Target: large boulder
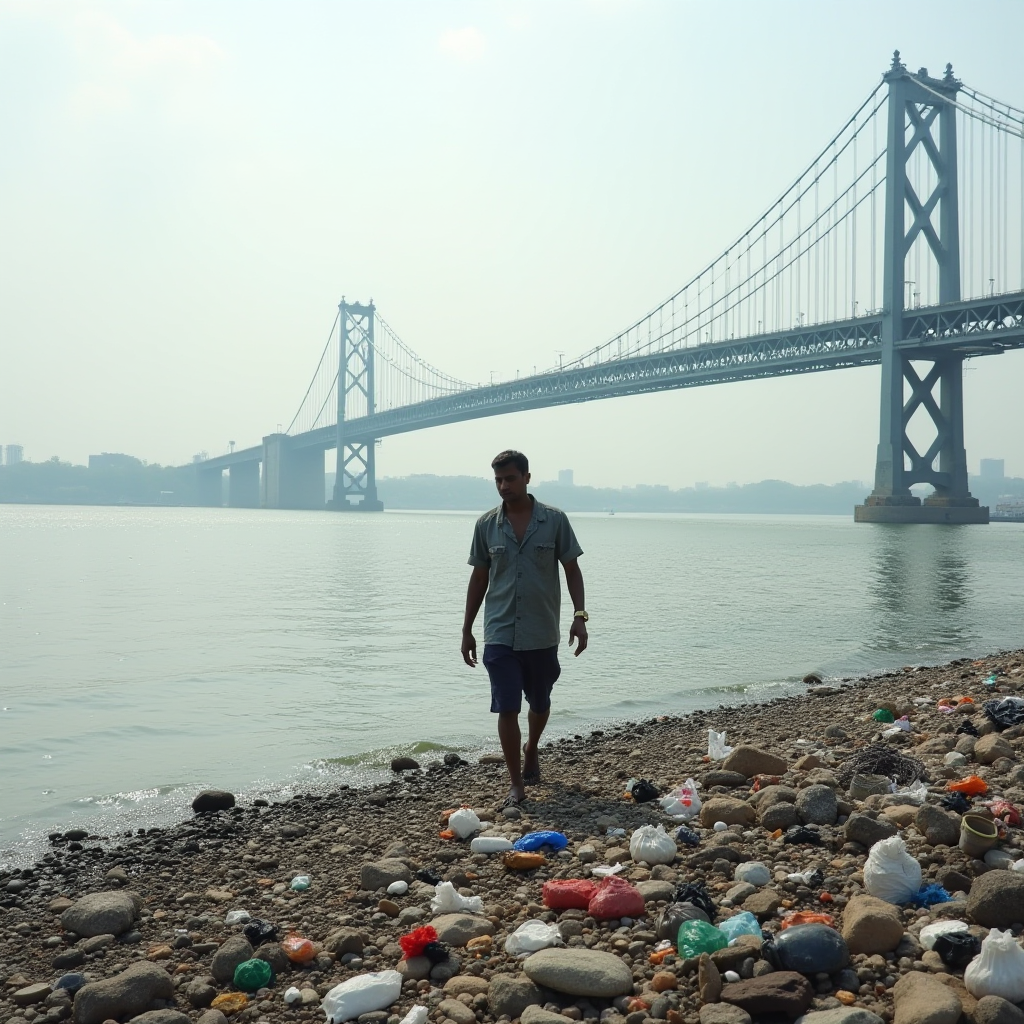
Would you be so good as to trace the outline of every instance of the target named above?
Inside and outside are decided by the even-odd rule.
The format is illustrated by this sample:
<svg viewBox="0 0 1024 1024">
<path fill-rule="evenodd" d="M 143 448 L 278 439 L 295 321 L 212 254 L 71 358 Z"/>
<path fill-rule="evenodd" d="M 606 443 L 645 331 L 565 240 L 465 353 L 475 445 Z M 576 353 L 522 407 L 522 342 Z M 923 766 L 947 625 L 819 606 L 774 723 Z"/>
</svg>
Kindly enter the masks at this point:
<svg viewBox="0 0 1024 1024">
<path fill-rule="evenodd" d="M 855 842 L 869 848 L 879 841 L 896 835 L 898 830 L 896 826 L 889 821 L 881 818 L 873 818 L 866 814 L 860 813 L 855 813 L 850 815 L 844 826 L 844 834 L 847 841 Z"/>
<path fill-rule="evenodd" d="M 140 908 L 138 900 L 129 893 L 121 891 L 91 893 L 79 899 L 61 914 L 61 923 L 64 929 L 84 937 L 103 935 L 120 935 L 130 931 Z"/>
<path fill-rule="evenodd" d="M 218 790 L 206 790 L 199 793 L 192 802 L 192 808 L 195 813 L 209 813 L 229 809 L 235 806 L 235 796 L 229 792 Z"/>
<path fill-rule="evenodd" d="M 751 824 L 755 818 L 755 812 L 753 807 L 745 801 L 729 797 L 713 797 L 705 802 L 701 807 L 700 816 L 701 825 L 706 828 L 712 828 L 717 821 L 722 821 L 728 824 Z"/>
<path fill-rule="evenodd" d="M 253 948 L 243 935 L 234 935 L 226 940 L 214 953 L 211 964 L 211 973 L 218 982 L 225 984 L 233 981 L 236 968 L 242 963 L 253 958 L 254 953 Z"/>
<path fill-rule="evenodd" d="M 100 1024 L 109 1019 L 137 1016 L 147 1011 L 155 999 L 173 999 L 174 990 L 171 977 L 163 967 L 150 961 L 142 961 L 132 965 L 116 976 L 87 984 L 77 991 L 74 998 L 73 1013 L 75 1024 Z"/>
<path fill-rule="evenodd" d="M 1015 871 L 997 869 L 986 872 L 974 880 L 967 898 L 967 909 L 970 916 L 976 923 L 989 928 L 1006 928 L 1015 923 L 1024 922 L 1024 874 Z"/>
<path fill-rule="evenodd" d="M 776 971 L 753 978 L 727 984 L 722 988 L 721 1001 L 740 1007 L 756 1019 L 769 1014 L 779 1014 L 796 1019 L 810 1007 L 815 993 L 810 982 L 801 974 L 791 971 Z"/>
<path fill-rule="evenodd" d="M 572 948 L 549 948 L 537 952 L 526 958 L 523 968 L 529 978 L 537 984 L 563 994 L 601 998 L 610 998 L 633 993 L 633 977 L 630 968 L 615 954 L 595 950 Z"/>
<path fill-rule="evenodd" d="M 885 901 L 869 895 L 852 897 L 843 912 L 842 933 L 851 954 L 882 954 L 896 950 L 904 934 L 903 920 L 898 909 Z"/>
<path fill-rule="evenodd" d="M 955 992 L 931 975 L 926 973 L 912 972 L 901 977 L 893 988 L 895 1007 L 894 1024 L 958 1024 L 962 1011 L 962 1005 Z"/>
<path fill-rule="evenodd" d="M 506 1015 L 512 1019 L 519 1018 L 528 1006 L 541 1005 L 546 1001 L 540 987 L 525 975 L 497 974 L 490 981 L 487 994 L 488 1008 L 495 1017 Z"/>
<path fill-rule="evenodd" d="M 960 816 L 943 810 L 935 805 L 925 803 L 919 808 L 914 820 L 915 826 L 930 845 L 957 846 L 961 831 Z"/>
<path fill-rule="evenodd" d="M 1005 757 L 1012 760 L 1017 757 L 1011 744 L 999 733 L 992 733 L 978 739 L 975 744 L 973 753 L 976 760 L 983 765 L 990 765 L 1000 758 Z"/>
<path fill-rule="evenodd" d="M 796 1024 L 885 1024 L 884 1019 L 862 1007 L 848 1006 L 842 1006 L 827 1010 L 808 1013 L 797 1019 Z"/>
<path fill-rule="evenodd" d="M 810 786 L 800 791 L 796 801 L 796 807 L 802 822 L 806 824 L 831 825 L 835 824 L 838 814 L 838 801 L 835 791 L 827 785 L 820 784 Z"/>
<path fill-rule="evenodd" d="M 375 862 L 369 862 L 362 865 L 360 873 L 360 881 L 363 889 L 374 891 L 382 888 L 386 889 L 395 882 L 400 881 L 410 884 L 413 880 L 413 875 L 409 868 L 403 861 L 395 859 L 383 859 Z"/>
<path fill-rule="evenodd" d="M 465 947 L 471 939 L 486 935 L 493 935 L 496 927 L 488 918 L 467 914 L 456 913 L 436 916 L 431 923 L 438 935 L 439 940 L 449 945 L 457 947 Z"/>
<path fill-rule="evenodd" d="M 739 745 L 725 759 L 722 765 L 723 770 L 738 772 L 748 778 L 758 775 L 781 776 L 788 771 L 789 765 L 786 760 L 752 745 Z"/>
</svg>

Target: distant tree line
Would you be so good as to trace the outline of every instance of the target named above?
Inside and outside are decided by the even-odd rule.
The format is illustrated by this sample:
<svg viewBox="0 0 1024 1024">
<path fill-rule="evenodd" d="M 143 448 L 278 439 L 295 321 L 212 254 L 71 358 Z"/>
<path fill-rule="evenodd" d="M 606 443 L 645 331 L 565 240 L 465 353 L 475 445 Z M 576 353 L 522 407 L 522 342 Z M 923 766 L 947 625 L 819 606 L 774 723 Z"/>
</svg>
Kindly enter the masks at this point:
<svg viewBox="0 0 1024 1024">
<path fill-rule="evenodd" d="M 116 466 L 90 467 L 63 462 L 56 456 L 45 462 L 26 462 L 0 467 L 0 502 L 9 503 L 106 505 L 125 504 L 170 505 L 192 505 L 197 503 L 196 473 L 193 466 L 167 467 L 131 459 L 129 463 Z"/>
</svg>

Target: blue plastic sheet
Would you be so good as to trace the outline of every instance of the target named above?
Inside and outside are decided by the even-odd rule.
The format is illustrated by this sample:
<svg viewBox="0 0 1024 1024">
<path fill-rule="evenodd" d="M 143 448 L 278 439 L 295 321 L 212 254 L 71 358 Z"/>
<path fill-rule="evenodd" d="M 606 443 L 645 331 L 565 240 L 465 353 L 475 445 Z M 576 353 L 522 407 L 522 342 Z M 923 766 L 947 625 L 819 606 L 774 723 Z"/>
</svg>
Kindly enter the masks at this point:
<svg viewBox="0 0 1024 1024">
<path fill-rule="evenodd" d="M 760 938 L 762 934 L 761 927 L 753 913 L 743 911 L 726 920 L 718 925 L 719 930 L 725 934 L 730 942 L 741 935 L 750 935 Z"/>
<path fill-rule="evenodd" d="M 524 852 L 535 851 L 547 846 L 554 850 L 564 849 L 568 844 L 568 839 L 563 833 L 552 831 L 536 831 L 524 835 L 513 844 L 513 850 Z"/>
<path fill-rule="evenodd" d="M 930 883 L 921 887 L 917 894 L 908 901 L 912 905 L 923 908 L 951 901 L 953 896 L 938 883 Z"/>
</svg>

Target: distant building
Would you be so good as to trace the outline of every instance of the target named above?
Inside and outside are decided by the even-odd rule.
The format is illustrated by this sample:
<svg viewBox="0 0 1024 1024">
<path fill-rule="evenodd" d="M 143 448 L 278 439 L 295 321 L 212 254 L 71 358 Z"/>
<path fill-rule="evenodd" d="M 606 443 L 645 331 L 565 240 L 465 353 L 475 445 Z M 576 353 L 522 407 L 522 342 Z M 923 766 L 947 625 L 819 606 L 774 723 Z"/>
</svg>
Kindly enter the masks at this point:
<svg viewBox="0 0 1024 1024">
<path fill-rule="evenodd" d="M 200 463 L 208 460 L 209 456 L 206 451 L 201 451 L 193 455 L 192 460 L 193 463 Z"/>
<path fill-rule="evenodd" d="M 989 480 L 1002 480 L 1004 477 L 1005 459 L 980 459 L 980 475 L 982 479 Z"/>
<path fill-rule="evenodd" d="M 24 459 L 24 449 L 22 445 L 14 444 L 7 444 L 5 450 L 5 465 L 12 466 L 21 463 Z"/>
<path fill-rule="evenodd" d="M 574 474 L 572 469 L 563 469 L 558 471 L 558 484 L 561 486 L 565 486 L 570 487 L 574 486 Z"/>
<path fill-rule="evenodd" d="M 98 455 L 90 455 L 88 465 L 90 470 L 115 469 L 128 469 L 142 467 L 142 462 L 137 458 L 123 453 L 102 453 Z"/>
</svg>

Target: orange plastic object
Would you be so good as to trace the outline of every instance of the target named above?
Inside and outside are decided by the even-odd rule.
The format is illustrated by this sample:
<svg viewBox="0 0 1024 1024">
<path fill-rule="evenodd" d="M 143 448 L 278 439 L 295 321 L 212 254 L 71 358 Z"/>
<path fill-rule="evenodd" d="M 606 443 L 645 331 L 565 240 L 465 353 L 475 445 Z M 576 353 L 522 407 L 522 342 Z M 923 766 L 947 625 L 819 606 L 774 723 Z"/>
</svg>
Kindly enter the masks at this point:
<svg viewBox="0 0 1024 1024">
<path fill-rule="evenodd" d="M 774 831 L 770 836 L 770 838 L 776 839 L 781 837 L 784 831 L 780 828 Z"/>
<path fill-rule="evenodd" d="M 504 864 L 506 868 L 513 870 L 532 870 L 537 868 L 546 863 L 545 857 L 539 853 L 516 851 L 513 850 L 506 853 L 504 857 Z"/>
<path fill-rule="evenodd" d="M 445 829 L 439 833 L 439 838 L 446 840 L 451 840 L 455 838 L 455 832 L 451 829 Z"/>
<path fill-rule="evenodd" d="M 856 995 L 848 990 L 838 990 L 835 994 L 835 998 L 843 1004 L 847 1006 L 853 1005 L 856 1000 Z"/>
<path fill-rule="evenodd" d="M 458 808 L 452 808 L 441 812 L 440 819 L 440 824 L 447 825 L 450 817 Z"/>
<path fill-rule="evenodd" d="M 819 895 L 819 901 L 823 903 L 830 903 L 834 901 L 832 894 L 826 891 L 822 891 Z"/>
<path fill-rule="evenodd" d="M 947 783 L 946 789 L 950 791 L 962 793 L 969 796 L 987 794 L 988 787 L 984 780 L 976 775 L 970 775 L 958 781 L 951 781 Z"/>
<path fill-rule="evenodd" d="M 238 992 L 229 992 L 216 996 L 210 1005 L 212 1008 L 220 1011 L 228 1017 L 246 1008 L 248 1004 L 248 998 L 244 993 Z"/>
<path fill-rule="evenodd" d="M 296 933 L 289 933 L 281 943 L 281 949 L 292 963 L 307 963 L 316 957 L 316 951 L 312 942 L 304 937 Z"/>
<path fill-rule="evenodd" d="M 636 1012 L 650 1009 L 650 1004 L 639 997 L 632 997 L 627 1004 L 627 1012 Z"/>
<path fill-rule="evenodd" d="M 950 707 L 955 705 L 955 699 L 949 698 L 941 698 L 937 703 L 937 707 Z"/>
<path fill-rule="evenodd" d="M 781 925 L 781 930 L 794 926 L 806 924 L 823 924 L 835 929 L 835 923 L 834 919 L 831 915 L 806 911 L 799 911 L 787 915 L 783 919 Z"/>
<path fill-rule="evenodd" d="M 649 962 L 653 965 L 661 965 L 667 957 L 670 956 L 676 955 L 676 949 L 672 947 L 668 947 L 668 948 L 654 952 L 649 957 Z"/>
<path fill-rule="evenodd" d="M 973 698 L 969 696 L 962 696 L 955 698 L 955 699 L 958 704 L 974 704 Z"/>
</svg>

